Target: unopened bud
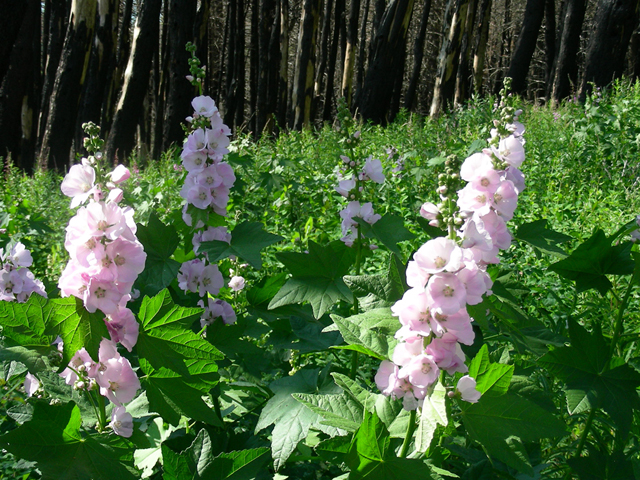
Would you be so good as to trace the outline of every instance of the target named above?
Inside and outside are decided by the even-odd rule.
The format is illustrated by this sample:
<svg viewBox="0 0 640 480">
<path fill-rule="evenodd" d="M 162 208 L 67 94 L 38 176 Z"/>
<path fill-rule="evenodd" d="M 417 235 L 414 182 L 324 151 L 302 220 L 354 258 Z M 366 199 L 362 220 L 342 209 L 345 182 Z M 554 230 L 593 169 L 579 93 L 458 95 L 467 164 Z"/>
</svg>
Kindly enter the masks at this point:
<svg viewBox="0 0 640 480">
<path fill-rule="evenodd" d="M 186 77 L 185 77 L 189 82 L 193 82 L 194 81 L 194 77 L 191 75 L 186 75 Z"/>
</svg>

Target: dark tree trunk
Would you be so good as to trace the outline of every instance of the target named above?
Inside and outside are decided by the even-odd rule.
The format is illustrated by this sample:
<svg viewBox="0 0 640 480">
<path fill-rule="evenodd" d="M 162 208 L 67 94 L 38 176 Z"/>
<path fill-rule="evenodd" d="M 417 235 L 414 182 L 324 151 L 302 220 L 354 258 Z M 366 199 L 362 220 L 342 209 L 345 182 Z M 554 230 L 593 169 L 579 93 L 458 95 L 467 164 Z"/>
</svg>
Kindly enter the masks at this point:
<svg viewBox="0 0 640 480">
<path fill-rule="evenodd" d="M 485 64 L 487 47 L 492 5 L 492 0 L 482 0 L 479 11 L 476 40 L 474 47 L 473 72 L 473 89 L 476 94 L 481 94 L 484 77 L 484 68 Z"/>
<path fill-rule="evenodd" d="M 193 86 L 184 78 L 189 72 L 188 60 L 191 56 L 185 49 L 186 42 L 193 40 L 192 34 L 196 11 L 196 2 L 183 2 L 179 0 L 170 0 L 168 10 L 168 16 L 165 20 L 168 24 L 168 44 L 167 53 L 169 57 L 168 77 L 163 130 L 163 150 L 167 150 L 172 144 L 181 142 L 184 136 L 181 124 L 187 116 L 192 113 L 190 103 L 193 97 Z"/>
<path fill-rule="evenodd" d="M 255 138 L 260 134 L 257 128 L 257 88 L 259 81 L 259 67 L 258 62 L 259 54 L 259 18 L 259 0 L 251 0 L 251 25 L 249 55 L 250 77 L 250 97 L 249 104 L 250 108 L 249 127 Z"/>
<path fill-rule="evenodd" d="M 124 72 L 128 61 L 131 44 L 130 25 L 132 14 L 132 0 L 125 0 L 115 54 L 110 60 L 110 65 L 106 79 L 107 85 L 103 100 L 101 118 L 101 129 L 104 134 L 108 135 L 117 103 L 117 99 L 121 88 Z M 117 21 L 115 25 L 117 28 Z"/>
<path fill-rule="evenodd" d="M 260 7 L 259 24 L 259 43 L 257 97 L 256 134 L 262 134 L 266 127 L 271 124 L 271 117 L 275 112 L 275 92 L 277 92 L 277 83 L 279 60 L 279 50 L 277 40 L 278 9 L 276 0 L 262 0 Z"/>
<path fill-rule="evenodd" d="M 555 5 L 555 0 L 546 0 L 545 9 L 545 85 L 548 86 L 552 83 L 553 72 L 556 50 L 556 28 Z"/>
<path fill-rule="evenodd" d="M 511 54 L 512 33 L 511 30 L 512 27 L 511 22 L 511 0 L 505 0 L 504 5 L 504 17 L 501 37 L 500 50 L 497 73 L 494 83 L 494 93 L 497 94 L 502 89 L 505 65 L 509 61 Z"/>
<path fill-rule="evenodd" d="M 49 104 L 64 43 L 70 9 L 70 1 L 52 1 L 49 13 L 49 22 L 42 27 L 47 31 L 47 49 L 43 51 L 45 59 L 44 63 L 45 67 L 43 74 L 39 113 L 37 121 L 38 125 L 38 131 L 36 149 L 36 155 L 40 151 L 46 125 L 49 109 Z"/>
<path fill-rule="evenodd" d="M 227 50 L 226 85 L 226 96 L 224 122 L 228 125 L 233 128 L 236 108 L 236 92 L 234 76 L 236 72 L 236 67 L 237 57 L 236 52 L 237 42 L 236 44 L 237 36 L 236 32 L 237 26 L 237 13 L 238 5 L 236 1 L 228 3 L 227 10 L 226 24 Z"/>
<path fill-rule="evenodd" d="M 279 17 L 280 27 L 280 35 L 279 39 L 281 55 L 280 61 L 278 83 L 278 99 L 277 120 L 280 128 L 285 128 L 287 123 L 286 119 L 288 108 L 288 68 L 289 36 L 288 19 L 289 15 L 288 0 L 280 0 L 280 13 Z"/>
<path fill-rule="evenodd" d="M 438 60 L 438 64 L 430 113 L 431 116 L 437 116 L 454 99 L 455 87 L 462 37 L 466 23 L 467 11 L 469 0 L 449 0 L 445 12 L 445 19 L 443 23 L 443 37 L 442 44 Z"/>
<path fill-rule="evenodd" d="M 633 82 L 637 81 L 640 77 L 640 29 L 636 27 L 636 29 L 632 35 L 630 49 L 630 62 L 631 78 Z"/>
<path fill-rule="evenodd" d="M 355 95 L 358 96 L 360 91 L 362 88 L 366 63 L 366 50 L 367 22 L 369 14 L 369 10 L 370 0 L 365 0 L 364 9 L 361 25 L 359 46 L 355 66 L 355 77 L 356 79 L 354 87 Z M 373 43 L 373 38 L 371 38 L 370 43 Z"/>
<path fill-rule="evenodd" d="M 237 4 L 236 15 L 236 42 L 235 53 L 236 57 L 235 64 L 235 71 L 233 75 L 233 80 L 235 84 L 235 121 L 231 124 L 227 124 L 235 126 L 234 131 L 236 131 L 243 125 L 244 119 L 246 74 L 245 76 L 245 0 L 236 0 Z"/>
<path fill-rule="evenodd" d="M 353 90 L 353 77 L 355 62 L 355 55 L 357 43 L 358 23 L 360 12 L 360 0 L 351 0 L 348 26 L 346 32 L 346 46 L 344 52 L 344 61 L 341 90 L 342 90 L 342 95 L 346 100 L 348 106 L 351 106 Z"/>
<path fill-rule="evenodd" d="M 402 77 L 407 32 L 413 8 L 413 0 L 393 0 L 387 8 L 379 29 L 376 33 L 374 55 L 368 69 L 364 83 L 361 96 L 358 103 L 363 119 L 384 124 L 387 120 L 394 90 L 394 86 L 398 86 L 397 79 Z"/>
<path fill-rule="evenodd" d="M 208 69 L 212 67 L 208 63 L 209 37 L 209 20 L 211 9 L 211 0 L 201 0 L 200 5 L 196 13 L 196 17 L 193 29 L 193 36 L 196 47 L 196 55 L 201 62 L 201 64 L 206 66 Z M 205 75 L 203 87 L 203 92 L 209 92 L 210 86 L 208 80 L 211 75 Z"/>
<path fill-rule="evenodd" d="M 23 24 L 23 20 L 26 13 L 26 8 L 24 8 L 24 0 L 5 0 L 0 3 L 0 18 L 4 19 L 2 28 L 0 31 L 0 84 L 2 83 L 4 76 L 9 69 L 12 52 L 18 38 L 20 30 Z"/>
<path fill-rule="evenodd" d="M 558 102 L 570 95 L 573 87 L 574 92 L 577 87 L 578 69 L 577 57 L 580 46 L 580 37 L 586 9 L 586 0 L 568 0 L 565 6 L 564 18 L 562 21 L 563 26 L 560 41 L 559 49 L 555 63 L 554 68 L 555 69 L 551 93 L 551 97 Z"/>
<path fill-rule="evenodd" d="M 595 14 L 596 22 L 595 30 L 591 38 L 585 61 L 585 69 L 580 88 L 579 94 L 582 100 L 590 91 L 593 83 L 597 87 L 604 87 L 615 79 L 620 78 L 623 72 L 625 58 L 628 48 L 630 39 L 637 22 L 639 4 L 637 0 L 600 0 Z"/>
<path fill-rule="evenodd" d="M 414 58 L 414 65 L 406 93 L 404 105 L 406 109 L 411 110 L 415 102 L 417 87 L 420 77 L 422 67 L 422 63 L 424 55 L 424 46 L 429 17 L 431 6 L 431 0 L 425 0 L 424 3 L 419 26 L 418 34 L 415 40 L 413 52 Z"/>
<path fill-rule="evenodd" d="M 456 81 L 454 101 L 455 104 L 461 104 L 469 97 L 470 69 L 470 45 L 475 21 L 476 9 L 477 5 L 476 0 L 470 0 L 467 11 L 467 16 L 461 42 L 459 65 L 456 77 Z"/>
<path fill-rule="evenodd" d="M 84 135 L 81 125 L 89 121 L 99 124 L 101 119 L 101 109 L 108 84 L 107 82 L 117 41 L 119 0 L 98 0 L 98 5 L 96 21 L 96 31 L 90 57 L 86 83 L 81 99 L 81 104 L 76 123 L 75 136 L 75 146 L 81 146 Z"/>
<path fill-rule="evenodd" d="M 523 25 L 519 35 L 511 61 L 507 75 L 512 78 L 512 92 L 519 94 L 523 94 L 526 89 L 526 80 L 530 65 L 536 45 L 545 10 L 545 0 L 527 0 L 524 16 Z"/>
<path fill-rule="evenodd" d="M 162 29 L 160 34 L 159 49 L 156 49 L 154 65 L 154 80 L 156 84 L 155 110 L 154 123 L 153 144 L 151 148 L 151 158 L 158 159 L 162 153 L 163 139 L 164 111 L 166 100 L 166 94 L 169 75 L 168 32 L 168 21 L 167 23 L 169 5 L 167 0 L 164 0 L 162 7 L 162 16 L 164 20 L 162 23 Z"/>
<path fill-rule="evenodd" d="M 116 158 L 122 163 L 134 150 L 136 129 L 141 118 L 143 104 L 149 84 L 152 62 L 155 52 L 158 47 L 159 31 L 159 17 L 162 4 L 161 0 L 142 0 L 138 7 L 138 14 L 135 27 L 137 34 L 134 38 L 130 57 L 127 66 L 123 86 L 106 146 L 106 153 L 109 160 L 114 163 Z"/>
<path fill-rule="evenodd" d="M 303 6 L 296 58 L 296 66 L 293 79 L 294 83 L 292 96 L 293 118 L 292 128 L 298 130 L 309 125 L 311 117 L 311 105 L 312 101 L 315 66 L 315 56 L 316 40 L 321 2 L 320 0 L 305 0 Z"/>
<path fill-rule="evenodd" d="M 325 121 L 329 121 L 332 117 L 335 100 L 334 95 L 334 80 L 336 69 L 336 62 L 340 38 L 341 25 L 344 24 L 344 18 L 345 4 L 344 0 L 336 0 L 335 3 L 333 31 L 331 44 L 331 48 L 328 60 L 327 71 L 327 78 L 325 87 L 323 111 L 322 117 Z"/>
<path fill-rule="evenodd" d="M 95 1 L 89 0 L 78 0 L 72 3 L 74 8 L 71 13 L 60 62 L 58 67 L 49 105 L 49 111 L 44 132 L 39 158 L 41 167 L 55 168 L 62 170 L 69 164 L 71 147 L 79 104 L 80 96 L 83 86 L 94 34 L 96 5 Z"/>
<path fill-rule="evenodd" d="M 19 28 L 8 56 L 7 69 L 0 82 L 0 151 L 0 157 L 11 156 L 15 165 L 26 171 L 32 171 L 34 164 L 36 125 L 40 80 L 40 1 L 34 0 L 27 0 L 22 2 Z"/>
<path fill-rule="evenodd" d="M 377 32 L 380 26 L 386 7 L 386 0 L 375 0 L 374 13 L 372 21 L 371 32 Z M 368 53 L 369 63 L 370 64 L 374 54 L 375 44 L 372 37 L 372 39 L 369 43 Z"/>
<path fill-rule="evenodd" d="M 324 8 L 324 14 L 322 22 L 321 35 L 321 41 L 319 50 L 320 54 L 318 61 L 318 65 L 314 87 L 314 94 L 312 108 L 314 118 L 322 120 L 321 112 L 319 107 L 325 83 L 324 79 L 329 52 L 329 42 L 331 35 L 331 20 L 333 8 L 333 0 L 326 0 Z M 324 102 L 328 101 L 325 96 Z"/>
</svg>

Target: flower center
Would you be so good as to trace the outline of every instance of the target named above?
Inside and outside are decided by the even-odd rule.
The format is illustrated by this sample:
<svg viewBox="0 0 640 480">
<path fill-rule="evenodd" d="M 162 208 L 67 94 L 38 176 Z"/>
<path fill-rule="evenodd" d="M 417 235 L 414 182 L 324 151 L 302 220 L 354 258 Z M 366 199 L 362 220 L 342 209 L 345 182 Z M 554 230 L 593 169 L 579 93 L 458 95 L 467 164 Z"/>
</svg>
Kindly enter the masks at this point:
<svg viewBox="0 0 640 480">
<path fill-rule="evenodd" d="M 455 291 L 451 286 L 447 285 L 442 291 L 444 296 L 447 297 L 451 297 L 454 295 Z"/>
<path fill-rule="evenodd" d="M 100 287 L 97 287 L 95 292 L 95 296 L 98 298 L 104 298 L 106 294 L 106 290 Z"/>
<path fill-rule="evenodd" d="M 439 256 L 438 255 L 435 259 L 435 267 L 439 269 L 444 267 L 447 263 L 447 261 L 443 258 Z"/>
</svg>

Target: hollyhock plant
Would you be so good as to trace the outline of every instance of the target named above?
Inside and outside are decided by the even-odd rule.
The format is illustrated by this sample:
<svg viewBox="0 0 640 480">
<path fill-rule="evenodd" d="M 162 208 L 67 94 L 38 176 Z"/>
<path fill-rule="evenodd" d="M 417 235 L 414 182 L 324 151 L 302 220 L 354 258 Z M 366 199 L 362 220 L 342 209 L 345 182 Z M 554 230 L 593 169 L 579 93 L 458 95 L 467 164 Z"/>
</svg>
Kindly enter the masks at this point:
<svg viewBox="0 0 640 480">
<path fill-rule="evenodd" d="M 22 243 L 18 242 L 5 252 L 5 249 L 0 248 L 0 301 L 15 301 L 19 303 L 23 303 L 27 301 L 31 294 L 35 293 L 46 298 L 47 296 L 43 283 L 35 277 L 29 269 L 33 262 L 30 252 Z"/>
<path fill-rule="evenodd" d="M 439 378 L 438 373 L 443 370 L 449 374 L 464 373 L 468 370 L 460 344 L 472 345 L 475 337 L 467 305 L 479 305 L 485 296 L 491 294 L 492 280 L 486 270 L 488 264 L 499 263 L 498 250 L 509 248 L 512 239 L 505 222 L 512 218 L 517 205 L 518 195 L 524 188 L 524 176 L 519 169 L 524 160 L 524 127 L 514 119 L 514 108 L 502 107 L 502 120 L 496 122 L 488 140 L 490 147 L 469 156 L 462 164 L 459 173 L 453 171 L 451 158 L 445 162 L 446 173 L 440 175 L 437 191 L 442 202 L 438 205 L 426 202 L 419 212 L 431 225 L 446 228 L 447 236 L 429 240 L 416 251 L 406 270 L 407 284 L 411 287 L 391 309 L 401 325 L 395 336 L 401 341 L 395 348 L 391 362 L 383 361 L 375 380 L 383 394 L 403 399 L 404 408 L 411 410 L 420 407 L 424 391 L 429 391 Z M 455 395 L 473 404 L 481 398 L 474 379 L 465 375 L 459 380 Z M 352 215 L 353 206 L 343 218 L 343 225 Z M 467 182 L 466 186 L 459 188 L 461 180 Z"/>
</svg>

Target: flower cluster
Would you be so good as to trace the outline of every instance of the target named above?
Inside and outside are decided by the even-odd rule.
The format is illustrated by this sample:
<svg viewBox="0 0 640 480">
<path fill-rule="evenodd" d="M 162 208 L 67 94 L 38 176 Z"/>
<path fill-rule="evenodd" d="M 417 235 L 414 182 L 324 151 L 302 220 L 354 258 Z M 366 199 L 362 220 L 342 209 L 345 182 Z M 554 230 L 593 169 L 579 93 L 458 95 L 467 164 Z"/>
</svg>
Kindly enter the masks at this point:
<svg viewBox="0 0 640 480">
<path fill-rule="evenodd" d="M 361 132 L 349 133 L 352 120 L 345 105 L 341 104 L 338 111 L 343 125 L 338 129 L 343 135 L 343 140 L 351 156 L 341 155 L 342 162 L 337 173 L 338 184 L 334 189 L 349 201 L 346 207 L 340 212 L 342 236 L 341 240 L 350 248 L 358 238 L 359 232 L 358 223 L 354 218 L 359 218 L 371 225 L 375 224 L 382 216 L 375 213 L 371 202 L 361 203 L 362 197 L 366 182 L 371 181 L 378 184 L 384 184 L 385 176 L 383 172 L 381 161 L 370 156 L 362 162 L 356 160 L 355 148 L 360 140 Z"/>
<path fill-rule="evenodd" d="M 122 405 L 131 401 L 140 387 L 140 382 L 129 361 L 118 353 L 115 342 L 103 338 L 100 345 L 98 355 L 98 362 L 94 361 L 84 348 L 75 353 L 68 366 L 60 375 L 65 379 L 65 383 L 77 390 L 83 390 L 90 391 L 99 390 L 99 393 L 109 399 L 115 406 L 112 411 L 112 420 L 110 424 L 116 434 L 126 437 L 131 437 L 133 429 L 133 418 Z"/>
<path fill-rule="evenodd" d="M 446 228 L 449 235 L 430 240 L 417 250 L 407 267 L 406 278 L 410 288 L 391 309 L 402 325 L 395 336 L 401 341 L 394 350 L 392 362 L 384 360 L 376 376 L 376 383 L 384 394 L 403 399 L 404 409 L 411 410 L 418 408 L 443 370 L 451 375 L 468 371 L 460 344 L 471 345 L 475 339 L 467 306 L 481 304 L 483 295 L 491 295 L 492 280 L 486 271 L 487 264 L 498 263 L 498 251 L 509 247 L 512 239 L 505 223 L 513 217 L 518 195 L 524 188 L 524 176 L 518 168 L 524 160 L 523 125 L 517 121 L 517 113 L 512 108 L 503 105 L 501 121 L 496 121 L 489 140 L 490 147 L 467 158 L 462 165 L 459 174 L 453 172 L 451 158 L 446 162 L 447 172 L 441 175 L 438 189 L 442 202 L 438 205 L 426 203 L 419 212 L 433 225 Z M 481 394 L 475 389 L 475 379 L 465 376 L 459 380 L 457 390 L 450 395 L 460 395 L 464 401 L 477 402 Z M 457 200 L 450 195 L 460 183 L 460 178 L 468 183 L 457 192 Z"/>
<path fill-rule="evenodd" d="M 192 241 L 195 254 L 199 251 L 202 242 L 217 240 L 229 243 L 232 238 L 226 227 L 214 227 L 206 226 L 202 218 L 207 218 L 210 209 L 217 215 L 226 216 L 230 190 L 236 180 L 232 167 L 221 160 L 228 152 L 230 129 L 223 122 L 213 99 L 207 96 L 201 95 L 192 100 L 194 114 L 186 119 L 191 125 L 191 131 L 186 138 L 181 155 L 182 165 L 187 173 L 180 195 L 186 200 L 183 210 L 183 218 L 186 224 L 198 230 L 194 235 Z M 228 303 L 214 298 L 224 286 L 224 279 L 217 265 L 209 264 L 207 256 L 205 252 L 202 259 L 198 258 L 182 264 L 178 277 L 179 287 L 186 292 L 197 292 L 203 299 L 198 304 L 205 309 L 201 322 L 203 328 L 220 316 L 225 323 L 234 323 L 237 317 Z M 192 213 L 198 213 L 195 223 Z"/>
<path fill-rule="evenodd" d="M 30 251 L 26 249 L 22 243 L 18 242 L 11 247 L 11 249 L 6 252 L 0 247 L 0 301 L 16 301 L 19 303 L 25 303 L 30 296 L 34 292 L 44 297 L 48 297 L 41 280 L 36 279 L 28 267 L 32 266 L 33 260 Z"/>
</svg>

